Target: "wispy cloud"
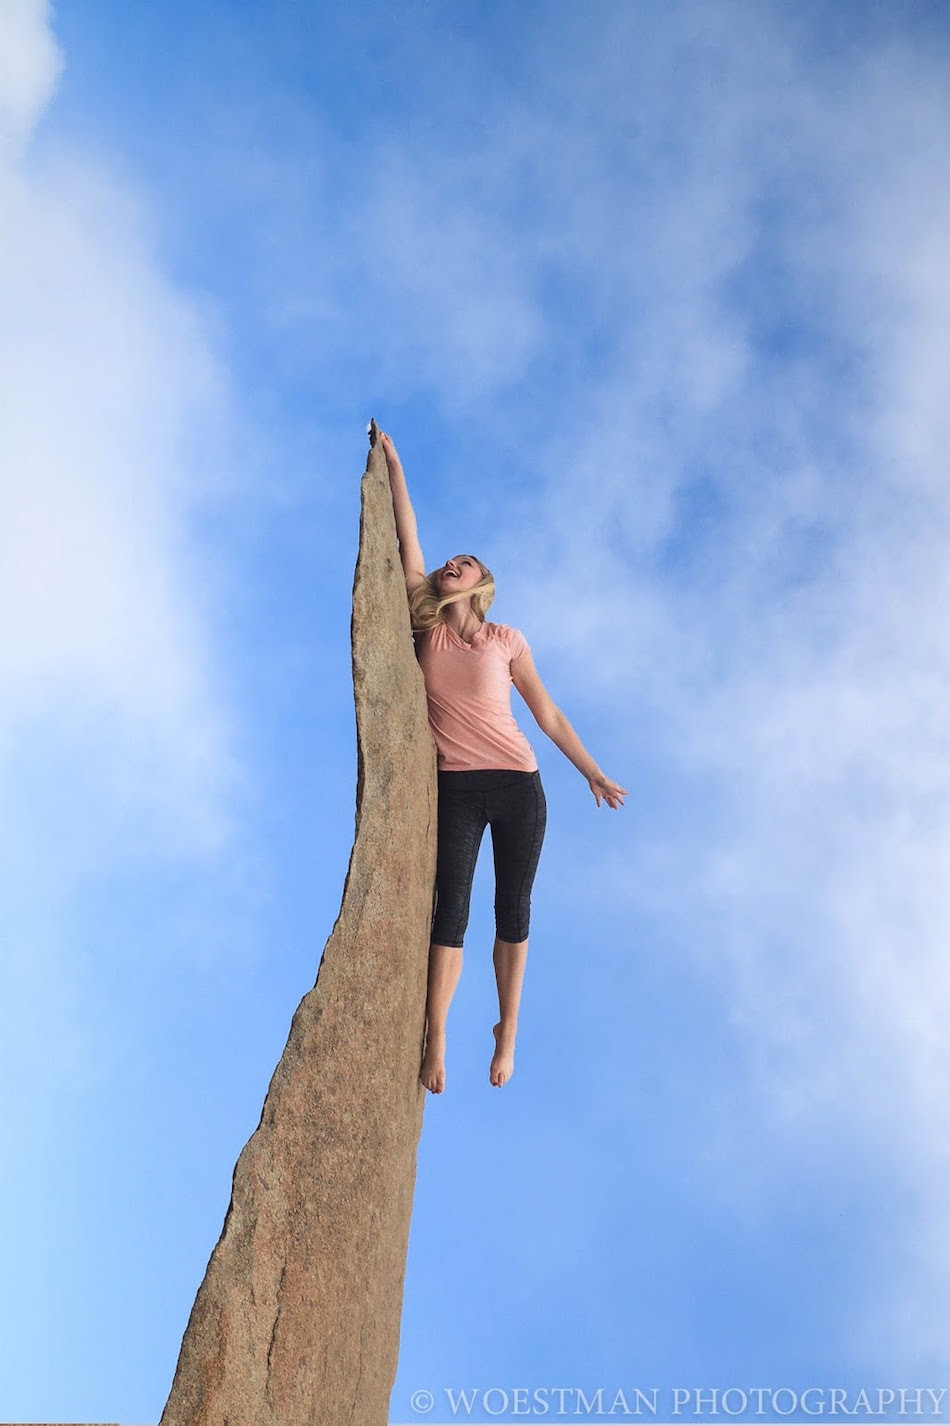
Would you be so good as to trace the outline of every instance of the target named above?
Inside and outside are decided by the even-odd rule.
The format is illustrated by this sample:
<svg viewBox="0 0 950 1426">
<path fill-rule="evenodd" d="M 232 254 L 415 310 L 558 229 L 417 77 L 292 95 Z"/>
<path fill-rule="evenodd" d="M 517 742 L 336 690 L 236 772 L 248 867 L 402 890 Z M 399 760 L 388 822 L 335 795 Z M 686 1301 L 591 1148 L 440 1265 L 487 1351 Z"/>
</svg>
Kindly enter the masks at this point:
<svg viewBox="0 0 950 1426">
<path fill-rule="evenodd" d="M 44 4 L 15 2 L 0 11 L 0 166 L 0 687 L 0 913 L 4 925 L 2 1054 L 7 1080 L 32 1086 L 7 1128 L 20 1147 L 35 1124 L 55 1124 L 64 1143 L 79 1120 L 74 1108 L 93 1087 L 110 1081 L 139 1045 L 128 1002 L 110 1005 L 101 984 L 110 964 L 139 965 L 149 933 L 142 893 L 122 896 L 121 879 L 198 862 L 209 868 L 232 842 L 239 779 L 221 657 L 213 643 L 227 573 L 197 532 L 198 514 L 221 495 L 222 435 L 230 398 L 206 317 L 162 272 L 147 205 L 100 160 L 51 142 L 33 153 L 28 142 L 62 66 Z M 114 891 L 97 911 L 82 908 L 93 887 L 115 877 Z"/>
<path fill-rule="evenodd" d="M 43 726 L 47 738 L 75 740 L 100 767 L 102 800 L 116 799 L 136 819 L 148 806 L 171 838 L 221 836 L 229 768 L 227 721 L 216 687 L 206 629 L 211 591 L 204 592 L 190 520 L 210 491 L 217 460 L 216 430 L 228 397 L 202 312 L 163 277 L 142 201 L 92 159 L 59 152 L 34 163 L 22 149 L 61 68 L 44 4 L 16 4 L 4 8 L 2 110 L 11 116 L 20 145 L 3 150 L 0 297 L 4 313 L 0 350 L 4 405 L 0 531 L 0 598 L 5 614 L 0 635 L 0 766 L 5 780 L 15 773 L 18 738 Z"/>
<path fill-rule="evenodd" d="M 693 119 L 690 166 L 641 218 L 648 235 L 636 276 L 612 267 L 618 306 L 638 313 L 649 289 L 649 319 L 615 344 L 616 369 L 594 398 L 598 419 L 562 455 L 573 476 L 541 490 L 541 537 L 550 584 L 573 595 L 544 652 L 555 669 L 567 660 L 573 682 L 635 709 L 666 730 L 653 748 L 702 792 L 695 805 L 658 807 L 655 850 L 611 868 L 614 887 L 678 928 L 682 952 L 708 975 L 729 976 L 738 1034 L 759 1047 L 761 1112 L 736 1128 L 739 1138 L 777 1131 L 807 1140 L 845 1119 L 859 1131 L 868 1170 L 912 1184 L 939 1181 L 946 1169 L 948 1056 L 943 1028 L 950 1010 L 946 876 L 950 771 L 944 713 L 950 699 L 950 637 L 947 632 L 947 404 L 939 388 L 950 361 L 947 314 L 950 273 L 941 237 L 948 227 L 947 138 L 950 118 L 941 66 L 893 41 L 852 53 L 847 74 L 815 71 L 806 39 L 778 29 L 763 49 L 752 36 L 756 82 L 735 86 L 737 65 L 726 63 L 724 84 Z M 897 1236 L 921 1234 L 931 1247 L 896 1270 L 892 1297 L 852 1325 L 856 1347 L 873 1360 L 872 1340 L 909 1363 L 939 1354 L 948 1276 L 946 1205 L 934 1194 L 916 1192 Z M 546 594 L 526 581 L 517 597 L 545 627 Z M 675 125 L 674 97 L 639 153 Z M 675 260 L 653 267 L 651 234 L 657 241 Z M 609 647 L 599 659 L 597 631 L 609 630 Z M 700 948 L 716 946 L 715 968 Z"/>
<path fill-rule="evenodd" d="M 50 6 L 47 0 L 8 0 L 0 13 L 0 143 L 10 147 L 27 140 L 38 117 L 51 97 L 62 69 L 62 57 L 50 30 Z"/>
</svg>

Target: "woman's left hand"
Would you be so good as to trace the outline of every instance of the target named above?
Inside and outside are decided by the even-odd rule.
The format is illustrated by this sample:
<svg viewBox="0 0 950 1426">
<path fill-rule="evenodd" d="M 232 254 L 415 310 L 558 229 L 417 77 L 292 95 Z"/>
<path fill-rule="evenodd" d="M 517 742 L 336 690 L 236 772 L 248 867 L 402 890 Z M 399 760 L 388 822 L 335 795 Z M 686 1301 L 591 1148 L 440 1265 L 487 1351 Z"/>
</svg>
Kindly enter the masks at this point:
<svg viewBox="0 0 950 1426">
<path fill-rule="evenodd" d="M 628 795 L 628 791 L 602 773 L 598 772 L 591 775 L 588 780 L 591 791 L 595 798 L 598 808 L 604 800 L 610 808 L 615 810 L 624 805 L 623 798 Z"/>
</svg>

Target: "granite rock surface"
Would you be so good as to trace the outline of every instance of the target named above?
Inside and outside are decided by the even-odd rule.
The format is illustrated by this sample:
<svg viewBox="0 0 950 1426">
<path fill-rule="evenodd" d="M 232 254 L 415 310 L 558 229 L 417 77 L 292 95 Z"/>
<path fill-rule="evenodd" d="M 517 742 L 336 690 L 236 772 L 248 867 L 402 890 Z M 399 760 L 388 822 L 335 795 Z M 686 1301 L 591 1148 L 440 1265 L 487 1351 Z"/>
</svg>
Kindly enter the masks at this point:
<svg viewBox="0 0 950 1426">
<path fill-rule="evenodd" d="M 339 917 L 324 950 L 314 988 L 301 1000 L 266 1097 L 260 1123 L 237 1160 L 228 1212 L 190 1314 L 162 1426 L 385 1426 L 396 1367 L 405 1263 L 424 1096 L 418 1077 L 424 1025 L 425 981 L 435 859 L 436 791 L 434 750 L 428 726 L 423 681 L 414 656 L 384 456 L 378 445 L 371 449 L 363 481 L 359 552 L 353 592 L 352 651 L 358 749 L 356 832 Z"/>
</svg>

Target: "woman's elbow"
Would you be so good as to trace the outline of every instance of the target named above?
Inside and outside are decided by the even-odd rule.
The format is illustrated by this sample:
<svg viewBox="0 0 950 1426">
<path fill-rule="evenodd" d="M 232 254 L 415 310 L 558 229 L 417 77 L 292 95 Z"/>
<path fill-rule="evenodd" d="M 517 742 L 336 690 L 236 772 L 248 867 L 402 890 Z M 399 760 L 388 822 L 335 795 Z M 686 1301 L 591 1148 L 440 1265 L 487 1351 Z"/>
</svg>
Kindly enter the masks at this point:
<svg viewBox="0 0 950 1426">
<path fill-rule="evenodd" d="M 565 726 L 566 720 L 563 714 L 553 703 L 541 709 L 536 714 L 536 721 L 543 732 L 550 738 L 555 741 Z"/>
</svg>

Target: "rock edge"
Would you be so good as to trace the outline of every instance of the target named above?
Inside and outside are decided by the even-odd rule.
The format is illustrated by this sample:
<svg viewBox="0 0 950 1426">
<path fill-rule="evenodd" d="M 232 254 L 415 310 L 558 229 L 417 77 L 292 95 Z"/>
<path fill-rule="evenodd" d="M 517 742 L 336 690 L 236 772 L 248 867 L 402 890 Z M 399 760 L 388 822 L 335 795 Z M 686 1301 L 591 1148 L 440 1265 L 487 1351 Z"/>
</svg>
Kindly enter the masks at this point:
<svg viewBox="0 0 950 1426">
<path fill-rule="evenodd" d="M 322 957 L 315 986 L 301 1001 L 265 1100 L 259 1126 L 242 1151 L 234 1171 L 230 1206 L 192 1309 L 161 1426 L 386 1426 L 397 1358 L 406 1252 L 425 1092 L 418 1078 L 424 1023 L 425 984 L 435 859 L 436 795 L 435 756 L 427 719 L 423 680 L 414 656 L 384 453 L 377 444 L 370 451 L 361 489 L 360 543 L 354 582 L 351 636 L 358 751 L 356 831 L 339 915 Z"/>
</svg>

